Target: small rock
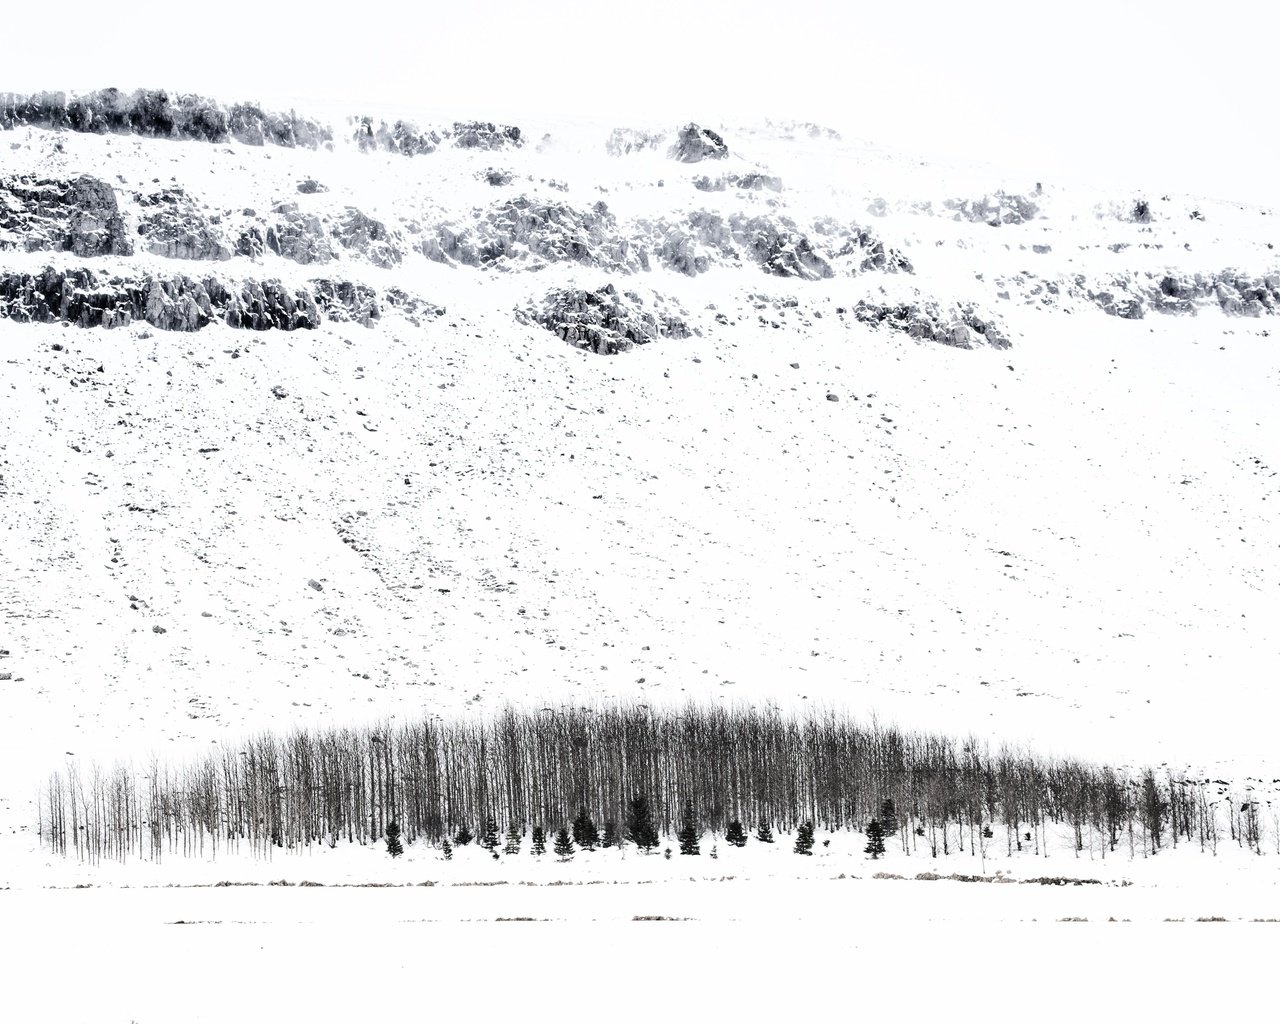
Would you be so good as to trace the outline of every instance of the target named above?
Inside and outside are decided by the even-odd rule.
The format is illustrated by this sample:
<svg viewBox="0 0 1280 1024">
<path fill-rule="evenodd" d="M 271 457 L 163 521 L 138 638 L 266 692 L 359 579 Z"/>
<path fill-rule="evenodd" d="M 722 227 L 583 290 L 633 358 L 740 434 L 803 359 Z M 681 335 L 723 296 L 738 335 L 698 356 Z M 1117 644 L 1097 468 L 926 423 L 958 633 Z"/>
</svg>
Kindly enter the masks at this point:
<svg viewBox="0 0 1280 1024">
<path fill-rule="evenodd" d="M 153 633 L 158 634 L 164 634 L 168 631 L 165 628 L 159 625 L 153 625 L 152 629 Z"/>
<path fill-rule="evenodd" d="M 832 393 L 828 393 L 825 398 L 830 402 L 838 402 L 839 398 L 836 394 Z"/>
<path fill-rule="evenodd" d="M 321 583 L 314 579 L 309 579 L 306 584 L 315 591 L 323 591 L 323 587 Z"/>
</svg>

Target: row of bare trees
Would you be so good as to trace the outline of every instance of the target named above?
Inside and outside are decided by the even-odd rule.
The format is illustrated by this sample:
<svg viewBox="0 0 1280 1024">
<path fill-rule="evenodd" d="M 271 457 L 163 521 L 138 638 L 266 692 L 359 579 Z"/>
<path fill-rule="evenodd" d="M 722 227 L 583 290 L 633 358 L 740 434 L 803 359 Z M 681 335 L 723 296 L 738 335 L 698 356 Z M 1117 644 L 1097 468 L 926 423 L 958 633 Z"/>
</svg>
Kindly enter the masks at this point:
<svg viewBox="0 0 1280 1024">
<path fill-rule="evenodd" d="M 1230 793 L 1225 785 L 1152 770 L 1137 772 L 945 737 L 862 723 L 835 711 L 794 715 L 771 709 L 691 705 L 677 711 L 619 704 L 524 711 L 509 708 L 492 717 L 261 735 L 188 764 L 67 770 L 53 774 L 39 802 L 40 840 L 57 851 L 90 860 L 187 856 L 380 841 L 394 821 L 404 842 L 438 843 L 464 826 L 476 831 L 491 820 L 521 829 L 566 827 L 584 809 L 596 822 L 622 821 L 632 796 L 647 796 L 659 831 L 670 836 L 689 805 L 701 830 L 723 833 L 732 820 L 790 830 L 806 820 L 826 830 L 862 829 L 890 803 L 896 809 L 895 834 L 904 852 L 930 855 L 1045 852 L 1050 825 L 1073 835 L 1076 854 L 1145 856 L 1184 842 L 1214 851 L 1224 835 L 1260 853 L 1270 824 L 1280 853 L 1280 824 L 1267 803 Z"/>
</svg>

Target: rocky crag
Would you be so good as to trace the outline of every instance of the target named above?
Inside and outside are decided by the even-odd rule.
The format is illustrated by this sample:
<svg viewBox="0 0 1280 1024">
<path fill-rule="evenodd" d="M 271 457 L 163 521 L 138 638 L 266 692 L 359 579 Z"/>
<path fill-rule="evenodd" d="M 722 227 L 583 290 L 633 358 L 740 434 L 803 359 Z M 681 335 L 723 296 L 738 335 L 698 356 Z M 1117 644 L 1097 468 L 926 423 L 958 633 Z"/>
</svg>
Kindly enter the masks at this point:
<svg viewBox="0 0 1280 1024">
<path fill-rule="evenodd" d="M 576 162 L 542 163 L 564 145 L 553 133 L 532 136 L 522 127 L 479 119 L 430 124 L 360 115 L 334 125 L 250 103 L 225 104 L 193 94 L 105 89 L 83 94 L 0 94 L 0 127 L 15 133 L 0 171 L 0 253 L 69 253 L 82 263 L 55 267 L 12 266 L 1 316 L 92 324 L 154 319 L 174 330 L 220 321 L 258 328 L 312 326 L 332 315 L 370 324 L 387 308 L 418 322 L 438 306 L 418 292 L 423 274 L 597 276 L 597 280 L 528 285 L 525 323 L 542 325 L 569 343 L 609 354 L 716 325 L 691 316 L 683 328 L 628 311 L 633 280 L 647 276 L 725 282 L 745 273 L 828 290 L 834 302 L 855 311 L 845 322 L 886 327 L 902 338 L 960 348 L 1004 348 L 1018 340 L 1003 314 L 1014 309 L 1097 311 L 1122 319 L 1213 310 L 1229 316 L 1270 317 L 1280 306 L 1280 279 L 1269 241 L 1240 261 L 1187 262 L 1215 213 L 1209 206 L 1146 195 L 1115 196 L 1072 207 L 1066 194 L 1036 181 L 1033 188 L 951 188 L 939 194 L 886 198 L 869 185 L 855 201 L 856 183 L 838 182 L 820 208 L 811 178 L 829 148 L 845 145 L 837 133 L 805 121 L 730 131 L 690 122 L 664 128 L 613 128 Z M 194 175 L 129 179 L 115 168 L 124 136 L 130 152 L 164 164 L 167 141 L 208 144 L 182 148 L 183 160 L 204 161 L 216 182 Z M 356 154 L 355 175 L 367 154 L 368 186 L 328 171 L 339 150 Z M 937 284 L 965 263 L 974 278 L 958 294 Z M 72 282 L 73 295 L 34 287 L 51 273 Z M 1108 253 L 1081 270 L 1074 253 Z M 322 277 L 297 278 L 297 268 L 328 268 Z M 238 173 L 265 184 L 240 192 Z M 424 158 L 419 161 L 377 160 L 376 154 Z"/>
</svg>

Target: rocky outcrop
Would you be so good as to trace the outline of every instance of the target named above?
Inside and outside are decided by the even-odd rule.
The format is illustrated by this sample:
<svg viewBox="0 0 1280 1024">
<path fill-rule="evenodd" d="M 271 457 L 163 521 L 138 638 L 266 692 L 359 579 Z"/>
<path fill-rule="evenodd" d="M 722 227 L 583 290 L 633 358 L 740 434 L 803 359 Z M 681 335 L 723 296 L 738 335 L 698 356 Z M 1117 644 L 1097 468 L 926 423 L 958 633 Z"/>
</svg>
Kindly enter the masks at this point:
<svg viewBox="0 0 1280 1024">
<path fill-rule="evenodd" d="M 420 130 L 412 122 L 397 120 L 389 127 L 385 121 L 378 122 L 376 127 L 372 118 L 366 116 L 350 119 L 354 126 L 352 134 L 361 152 L 385 151 L 407 156 L 415 156 L 436 152 L 441 142 L 440 132 L 433 130 Z"/>
<path fill-rule="evenodd" d="M 518 127 L 481 121 L 454 122 L 449 134 L 453 145 L 458 148 L 469 149 L 494 150 L 521 146 L 523 142 L 521 131 Z"/>
<path fill-rule="evenodd" d="M 137 90 L 129 95 L 113 88 L 69 97 L 64 92 L 45 92 L 29 95 L 0 92 L 0 129 L 29 126 L 82 132 L 128 134 L 212 142 L 238 141 L 250 145 L 270 144 L 314 149 L 332 142 L 332 133 L 320 123 L 289 114 L 264 111 L 257 104 L 242 103 L 224 107 L 210 99 L 190 94 L 169 95 L 165 90 Z"/>
<path fill-rule="evenodd" d="M 610 269 L 633 269 L 637 262 L 628 243 L 618 236 L 616 220 L 602 200 L 586 211 L 565 204 L 519 196 L 473 212 L 474 224 L 467 226 L 441 225 L 421 245 L 423 254 L 438 262 L 483 267 L 537 269 L 549 263 L 566 261 Z"/>
<path fill-rule="evenodd" d="M 359 252 L 377 266 L 385 268 L 399 265 L 402 260 L 402 254 L 383 222 L 370 217 L 353 207 L 347 207 L 343 217 L 334 230 L 334 236 L 340 245 L 349 250 Z"/>
<path fill-rule="evenodd" d="M 734 188 L 749 191 L 769 190 L 775 192 L 782 192 L 782 178 L 757 172 L 749 172 L 741 175 L 735 174 L 723 175 L 713 179 L 705 175 L 695 178 L 693 183 L 696 189 L 707 192 L 724 191 L 729 188 Z"/>
<path fill-rule="evenodd" d="M 615 128 L 606 142 L 606 152 L 611 156 L 617 157 L 637 152 L 658 150 L 666 137 L 663 133 L 624 128 Z"/>
<path fill-rule="evenodd" d="M 829 262 L 789 218 L 734 214 L 729 217 L 703 210 L 691 213 L 685 222 L 676 225 L 658 224 L 648 228 L 656 237 L 654 253 L 661 264 L 691 276 L 704 272 L 717 262 L 756 263 L 766 272 L 778 276 L 814 280 L 831 277 L 834 272 Z"/>
<path fill-rule="evenodd" d="M 520 319 L 529 320 L 553 332 L 564 341 L 599 354 L 610 355 L 663 338 L 688 338 L 692 332 L 682 316 L 657 308 L 652 311 L 644 308 L 644 300 L 634 292 L 619 293 L 611 283 L 597 290 L 565 289 L 550 292 L 539 309 L 521 315 Z M 655 307 L 664 302 L 655 298 Z"/>
<path fill-rule="evenodd" d="M 671 147 L 668 154 L 671 158 L 687 163 L 693 163 L 708 159 L 723 159 L 729 156 L 729 150 L 723 138 L 717 133 L 709 129 L 702 128 L 696 124 L 691 123 L 679 130 L 676 143 Z"/>
<path fill-rule="evenodd" d="M 1217 274 L 1165 275 L 1154 288 L 1148 289 L 1145 297 L 1155 311 L 1178 314 L 1194 313 L 1202 306 L 1216 304 L 1226 315 L 1259 316 L 1273 314 L 1280 310 L 1280 272 L 1255 277 L 1235 270 L 1225 270 Z"/>
<path fill-rule="evenodd" d="M 239 237 L 236 247 L 237 254 L 256 258 L 262 256 L 267 249 L 282 257 L 303 265 L 322 264 L 330 262 L 335 256 L 331 241 L 319 217 L 302 211 L 296 202 L 278 202 L 272 208 L 273 218 L 267 222 L 265 228 L 255 225 L 246 228 Z"/>
<path fill-rule="evenodd" d="M 979 316 L 970 305 L 960 305 L 944 310 L 935 303 L 908 303 L 885 305 L 862 300 L 852 310 L 853 315 L 859 322 L 904 333 L 917 340 L 934 342 L 957 348 L 970 349 L 986 346 L 996 349 L 1008 349 L 1012 344 L 1001 329 L 992 321 Z"/>
<path fill-rule="evenodd" d="M 189 260 L 224 260 L 230 258 L 231 250 L 224 240 L 218 225 L 219 217 L 206 218 L 182 188 L 173 187 L 148 194 L 136 193 L 134 197 L 142 211 L 138 228 L 145 251 L 170 258 Z"/>
<path fill-rule="evenodd" d="M 298 182 L 296 186 L 297 191 L 301 194 L 310 195 L 328 192 L 328 187 L 312 178 L 307 178 Z"/>
<path fill-rule="evenodd" d="M 446 308 L 426 301 L 416 296 L 411 295 L 396 287 L 386 290 L 385 297 L 386 304 L 395 309 L 412 325 L 420 326 L 423 320 L 445 315 Z"/>
<path fill-rule="evenodd" d="M 944 208 L 953 211 L 953 219 L 998 226 L 1024 223 L 1039 215 L 1039 206 L 1026 196 L 999 191 L 976 199 L 949 199 L 944 202 Z"/>
<path fill-rule="evenodd" d="M 114 189 L 104 181 L 86 175 L 72 180 L 44 179 L 25 177 L 0 180 L 0 249 L 71 251 L 77 256 L 132 255 L 133 251 L 118 206 Z"/>
<path fill-rule="evenodd" d="M 323 321 L 356 322 L 370 327 L 382 315 L 377 293 L 365 285 L 319 278 L 306 286 L 288 286 L 276 280 L 250 281 L 228 284 L 210 276 L 195 278 L 184 275 L 108 275 L 85 268 L 59 270 L 49 267 L 37 274 L 0 273 L 0 317 L 22 322 L 67 323 L 82 327 L 121 327 L 140 320 L 165 331 L 195 331 L 217 321 L 234 328 L 258 330 L 316 329 Z M 392 303 L 410 306 L 428 316 L 444 313 L 440 308 L 398 292 Z"/>
<path fill-rule="evenodd" d="M 336 322 L 355 322 L 370 328 L 382 316 L 377 291 L 367 286 L 346 281 L 334 281 L 326 279 L 316 279 L 311 282 L 317 307 L 329 320 Z"/>
</svg>

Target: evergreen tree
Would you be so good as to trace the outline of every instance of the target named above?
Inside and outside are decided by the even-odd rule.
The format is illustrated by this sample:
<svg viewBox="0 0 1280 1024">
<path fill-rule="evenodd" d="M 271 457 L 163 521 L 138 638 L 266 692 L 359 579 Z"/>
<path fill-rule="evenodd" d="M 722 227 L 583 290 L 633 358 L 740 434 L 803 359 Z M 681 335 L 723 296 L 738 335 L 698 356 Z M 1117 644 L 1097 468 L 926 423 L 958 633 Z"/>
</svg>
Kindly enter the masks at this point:
<svg viewBox="0 0 1280 1024">
<path fill-rule="evenodd" d="M 535 826 L 532 831 L 531 849 L 531 853 L 536 856 L 540 856 L 546 853 L 545 829 L 541 826 Z"/>
<path fill-rule="evenodd" d="M 873 859 L 877 859 L 886 852 L 885 843 L 885 828 L 878 819 L 872 819 L 867 827 L 866 833 L 868 842 L 863 852 L 871 855 Z"/>
<path fill-rule="evenodd" d="M 740 848 L 745 846 L 747 842 L 747 837 L 741 822 L 735 818 L 729 825 L 725 837 L 727 842 L 731 845 Z"/>
<path fill-rule="evenodd" d="M 773 831 L 770 823 L 766 821 L 762 821 L 758 826 L 756 834 L 757 840 L 764 843 L 774 843 L 774 838 Z"/>
<path fill-rule="evenodd" d="M 451 860 L 453 855 L 453 849 L 452 845 L 448 839 L 444 838 L 441 843 L 441 849 L 445 860 Z"/>
<path fill-rule="evenodd" d="M 688 799 L 684 806 L 681 822 L 677 835 L 681 855 L 700 855 L 699 839 L 701 834 L 697 827 L 692 801 Z"/>
<path fill-rule="evenodd" d="M 573 840 L 582 850 L 592 851 L 599 843 L 599 836 L 596 826 L 584 806 L 572 823 Z"/>
<path fill-rule="evenodd" d="M 621 839 L 617 822 L 612 821 L 606 821 L 603 838 L 601 842 L 602 847 L 609 848 L 621 846 Z"/>
<path fill-rule="evenodd" d="M 556 835 L 554 843 L 554 851 L 561 861 L 567 861 L 572 859 L 574 852 L 573 845 L 567 828 L 561 827 Z"/>
<path fill-rule="evenodd" d="M 803 855 L 811 855 L 814 842 L 814 828 L 811 822 L 806 821 L 801 823 L 798 827 L 794 849 L 795 853 Z"/>
<path fill-rule="evenodd" d="M 626 822 L 626 838 L 642 850 L 649 851 L 659 846 L 659 837 L 652 819 L 652 815 L 647 797 L 638 794 L 630 802 Z"/>
<path fill-rule="evenodd" d="M 385 831 L 387 851 L 393 858 L 400 856 L 404 852 L 400 839 L 401 830 L 398 824 L 394 820 L 387 824 Z"/>
<path fill-rule="evenodd" d="M 511 855 L 518 855 L 522 844 L 522 833 L 519 824 L 512 820 L 509 826 L 506 836 L 506 842 L 503 850 L 504 854 Z"/>
<path fill-rule="evenodd" d="M 463 823 L 455 835 L 454 840 L 457 846 L 465 846 L 471 843 L 474 838 L 473 834 L 467 824 Z"/>
<path fill-rule="evenodd" d="M 879 821 L 882 826 L 883 836 L 888 837 L 894 835 L 900 827 L 896 812 L 895 802 L 890 798 L 886 798 L 882 803 L 880 811 Z"/>
<path fill-rule="evenodd" d="M 495 851 L 500 844 L 497 823 L 491 816 L 486 821 L 484 832 L 479 844 L 491 852 Z"/>
</svg>

